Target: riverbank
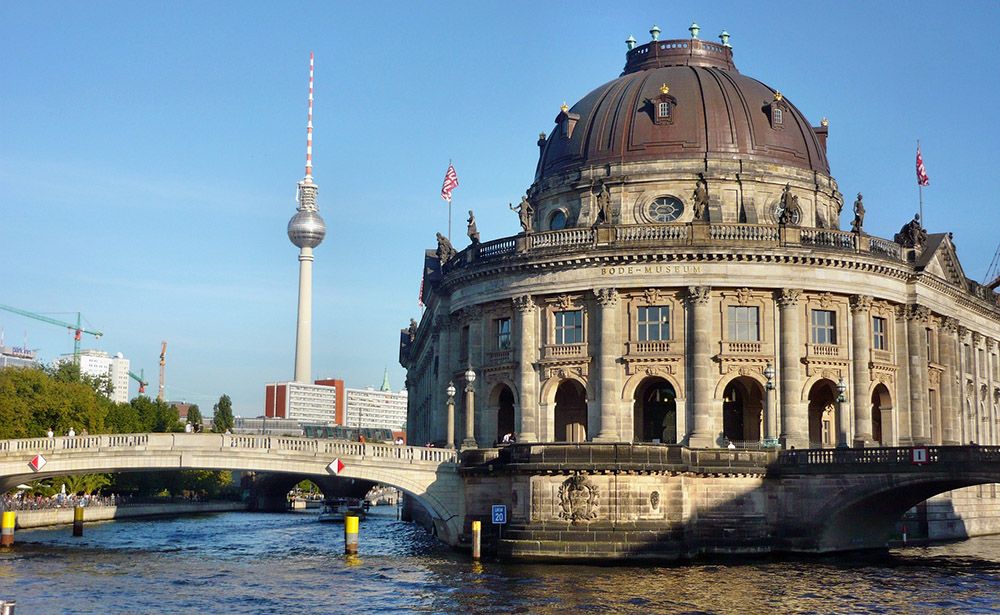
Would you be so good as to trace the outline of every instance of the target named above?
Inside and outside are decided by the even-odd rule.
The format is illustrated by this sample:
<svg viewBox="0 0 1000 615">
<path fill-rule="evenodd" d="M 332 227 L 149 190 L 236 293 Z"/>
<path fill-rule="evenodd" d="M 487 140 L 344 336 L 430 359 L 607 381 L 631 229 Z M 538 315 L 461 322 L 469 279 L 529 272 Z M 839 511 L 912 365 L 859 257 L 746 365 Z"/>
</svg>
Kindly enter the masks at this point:
<svg viewBox="0 0 1000 615">
<path fill-rule="evenodd" d="M 139 504 L 124 506 L 96 506 L 84 508 L 84 522 L 105 521 L 128 518 L 172 516 L 196 513 L 205 513 L 243 511 L 247 509 L 245 503 L 224 501 L 222 502 L 194 502 Z M 69 507 L 37 510 L 16 511 L 16 529 L 36 528 L 63 525 L 72 525 L 74 518 L 74 508 Z"/>
</svg>

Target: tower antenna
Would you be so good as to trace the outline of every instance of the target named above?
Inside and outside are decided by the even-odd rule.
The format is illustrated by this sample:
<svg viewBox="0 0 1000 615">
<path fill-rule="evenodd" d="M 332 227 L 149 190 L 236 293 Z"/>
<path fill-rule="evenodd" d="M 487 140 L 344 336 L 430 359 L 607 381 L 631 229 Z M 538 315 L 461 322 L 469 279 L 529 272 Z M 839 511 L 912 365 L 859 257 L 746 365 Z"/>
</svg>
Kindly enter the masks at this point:
<svg viewBox="0 0 1000 615">
<path fill-rule="evenodd" d="M 305 166 L 305 182 L 312 182 L 312 158 L 313 108 L 314 76 L 314 53 L 310 50 L 309 67 L 308 113 L 307 122 L 306 163 Z"/>
</svg>

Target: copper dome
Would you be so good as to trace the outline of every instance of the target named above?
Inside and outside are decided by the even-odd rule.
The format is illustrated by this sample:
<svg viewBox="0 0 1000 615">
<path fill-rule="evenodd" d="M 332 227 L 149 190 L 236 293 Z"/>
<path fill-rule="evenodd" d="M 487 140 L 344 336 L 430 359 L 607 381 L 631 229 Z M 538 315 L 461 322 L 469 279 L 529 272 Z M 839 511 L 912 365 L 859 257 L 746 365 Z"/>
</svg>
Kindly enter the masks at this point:
<svg viewBox="0 0 1000 615">
<path fill-rule="evenodd" d="M 651 42 L 628 51 L 626 67 L 621 76 L 595 89 L 570 108 L 565 107 L 556 119 L 558 126 L 543 142 L 535 181 L 572 171 L 613 163 L 645 162 L 659 160 L 740 160 L 780 164 L 830 174 L 825 151 L 825 128 L 814 128 L 779 92 L 752 78 L 739 74 L 732 61 L 732 48 L 695 39 Z M 661 88 L 668 89 L 673 102 L 671 122 L 657 122 L 655 103 L 661 99 Z M 773 126 L 770 108 L 775 101 L 783 101 L 784 112 L 780 129 Z M 816 131 L 823 133 L 823 144 Z"/>
</svg>

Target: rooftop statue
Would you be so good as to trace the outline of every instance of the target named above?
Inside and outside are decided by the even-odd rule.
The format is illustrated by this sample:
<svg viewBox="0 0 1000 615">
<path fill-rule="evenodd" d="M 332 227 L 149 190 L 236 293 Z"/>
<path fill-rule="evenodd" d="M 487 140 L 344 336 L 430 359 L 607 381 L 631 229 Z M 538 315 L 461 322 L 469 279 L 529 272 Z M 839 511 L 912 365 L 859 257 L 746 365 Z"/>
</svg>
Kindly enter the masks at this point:
<svg viewBox="0 0 1000 615">
<path fill-rule="evenodd" d="M 610 200 L 610 195 L 606 184 L 602 183 L 601 188 L 597 196 L 597 211 L 595 219 L 594 226 L 604 225 L 608 223 L 608 212 Z"/>
<path fill-rule="evenodd" d="M 927 231 L 922 227 L 919 214 L 915 214 L 914 219 L 903 226 L 899 232 L 894 237 L 894 241 L 904 247 L 915 248 L 919 248 L 926 242 L 927 236 Z"/>
<path fill-rule="evenodd" d="M 456 251 L 448 239 L 439 232 L 436 235 L 438 243 L 436 254 L 442 266 L 455 255 Z"/>
<path fill-rule="evenodd" d="M 519 221 L 522 228 L 522 232 L 527 233 L 531 232 L 531 219 L 533 212 L 533 208 L 525 195 L 523 196 L 521 201 L 516 208 L 511 204 L 508 205 L 510 209 L 517 212 L 519 217 Z"/>
<path fill-rule="evenodd" d="M 853 221 L 851 230 L 855 233 L 863 233 L 863 226 L 865 211 L 862 194 L 859 192 L 856 200 L 854 203 L 854 214 L 855 216 Z"/>
<path fill-rule="evenodd" d="M 469 210 L 469 216 L 468 221 L 467 234 L 473 244 L 477 244 L 480 243 L 480 235 L 477 229 L 476 221 L 474 215 L 473 210 Z"/>
<path fill-rule="evenodd" d="M 418 326 L 418 324 L 415 319 L 411 318 L 408 329 L 408 333 L 410 341 L 414 342 Z"/>
<path fill-rule="evenodd" d="M 699 174 L 699 179 L 693 194 L 694 208 L 694 220 L 706 220 L 707 207 L 709 199 L 708 195 L 707 184 L 703 174 Z"/>
</svg>

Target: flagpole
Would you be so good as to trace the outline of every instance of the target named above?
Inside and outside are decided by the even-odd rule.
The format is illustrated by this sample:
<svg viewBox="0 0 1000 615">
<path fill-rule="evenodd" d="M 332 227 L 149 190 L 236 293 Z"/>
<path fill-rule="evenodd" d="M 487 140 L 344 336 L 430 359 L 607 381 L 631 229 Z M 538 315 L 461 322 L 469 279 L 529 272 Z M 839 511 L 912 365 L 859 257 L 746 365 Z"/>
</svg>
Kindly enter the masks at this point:
<svg viewBox="0 0 1000 615">
<path fill-rule="evenodd" d="M 451 228 L 452 224 L 452 197 L 449 191 L 448 208 L 448 234 L 447 236 L 450 243 Z M 452 166 L 452 159 L 449 159 L 449 170 Z"/>
<path fill-rule="evenodd" d="M 921 224 L 922 227 L 927 228 L 927 224 L 925 218 L 924 219 L 923 206 L 922 192 L 923 184 L 918 180 L 919 206 L 919 212 Z M 917 147 L 918 153 L 920 150 L 920 142 L 918 138 L 917 143 Z"/>
</svg>

